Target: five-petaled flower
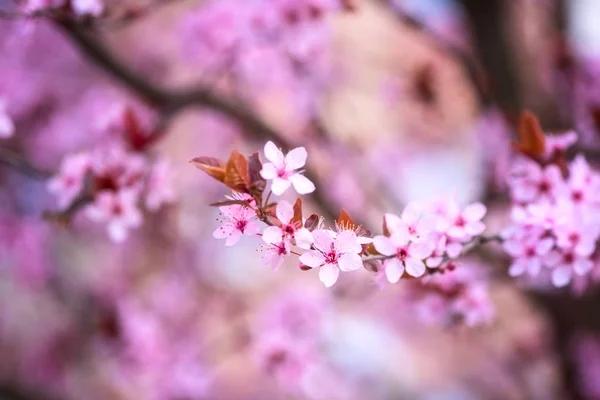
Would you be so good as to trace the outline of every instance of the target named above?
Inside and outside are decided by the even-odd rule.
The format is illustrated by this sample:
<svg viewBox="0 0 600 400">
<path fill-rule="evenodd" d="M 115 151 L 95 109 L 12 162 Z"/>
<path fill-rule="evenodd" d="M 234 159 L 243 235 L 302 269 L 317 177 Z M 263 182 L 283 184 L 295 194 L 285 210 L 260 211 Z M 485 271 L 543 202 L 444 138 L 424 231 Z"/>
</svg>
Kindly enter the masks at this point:
<svg viewBox="0 0 600 400">
<path fill-rule="evenodd" d="M 297 193 L 302 194 L 307 194 L 313 192 L 315 188 L 314 184 L 302 174 L 301 168 L 305 165 L 307 157 L 307 153 L 304 147 L 299 147 L 292 150 L 285 156 L 276 146 L 273 142 L 269 141 L 265 146 L 264 150 L 265 156 L 270 162 L 264 163 L 260 173 L 263 178 L 272 181 L 271 191 L 276 195 L 282 195 L 292 184 Z"/>
<path fill-rule="evenodd" d="M 275 245 L 284 242 L 289 244 L 293 242 L 299 248 L 308 250 L 313 242 L 313 238 L 311 232 L 307 229 L 292 222 L 294 214 L 293 206 L 286 201 L 282 200 L 277 204 L 276 211 L 276 215 L 280 223 L 280 226 L 271 226 L 266 228 L 262 235 L 263 240 L 268 244 Z"/>
<path fill-rule="evenodd" d="M 242 235 L 253 236 L 259 234 L 259 226 L 256 220 L 256 213 L 252 208 L 242 205 L 220 206 L 220 210 L 223 217 L 222 225 L 213 232 L 213 237 L 220 239 L 226 239 L 225 246 L 233 246 L 239 241 Z"/>
<path fill-rule="evenodd" d="M 136 193 L 130 190 L 123 190 L 116 192 L 110 192 L 106 191 L 98 194 L 95 198 L 95 202 L 87 207 L 87 214 L 90 219 L 94 221 L 107 223 L 107 228 L 109 236 L 114 242 L 121 242 L 126 239 L 128 229 L 140 226 L 142 222 L 142 215 L 136 204 L 137 197 Z"/>
<path fill-rule="evenodd" d="M 302 254 L 299 259 L 301 263 L 311 268 L 315 268 L 320 267 L 319 273 L 319 277 L 326 287 L 330 287 L 337 281 L 340 270 L 345 272 L 360 269 L 363 265 L 360 254 L 362 250 L 361 242 L 354 231 L 348 230 L 344 230 L 338 233 L 328 230 L 317 230 L 312 233 L 314 240 L 314 249 Z"/>
</svg>

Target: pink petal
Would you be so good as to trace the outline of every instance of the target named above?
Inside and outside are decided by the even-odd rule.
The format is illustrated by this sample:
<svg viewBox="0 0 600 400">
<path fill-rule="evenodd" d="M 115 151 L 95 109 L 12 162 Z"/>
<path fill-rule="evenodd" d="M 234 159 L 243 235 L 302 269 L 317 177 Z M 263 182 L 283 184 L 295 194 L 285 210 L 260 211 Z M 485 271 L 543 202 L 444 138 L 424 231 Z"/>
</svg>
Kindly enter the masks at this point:
<svg viewBox="0 0 600 400">
<path fill-rule="evenodd" d="M 302 168 L 306 164 L 307 154 L 307 150 L 303 147 L 299 147 L 292 150 L 285 156 L 285 160 L 286 170 L 291 171 Z"/>
<path fill-rule="evenodd" d="M 510 256 L 514 257 L 518 257 L 522 255 L 524 251 L 524 245 L 522 241 L 514 240 L 507 240 L 503 242 L 502 246 L 505 252 L 509 254 Z"/>
<path fill-rule="evenodd" d="M 479 202 L 467 205 L 462 213 L 464 218 L 468 221 L 472 222 L 481 220 L 487 211 L 486 206 Z"/>
<path fill-rule="evenodd" d="M 449 257 L 453 259 L 454 259 L 458 258 L 461 254 L 463 247 L 460 243 L 448 243 L 446 247 L 446 252 Z"/>
<path fill-rule="evenodd" d="M 435 247 L 433 243 L 427 242 L 414 242 L 409 245 L 409 255 L 418 259 L 424 259 L 428 257 L 432 254 Z"/>
<path fill-rule="evenodd" d="M 363 265 L 361 257 L 356 253 L 347 253 L 342 255 L 341 255 L 338 261 L 339 269 L 345 272 L 349 271 L 353 271 L 361 268 Z"/>
<path fill-rule="evenodd" d="M 354 231 L 345 230 L 338 234 L 335 240 L 335 247 L 338 252 L 343 253 L 359 253 L 362 249 L 361 245 L 358 243 L 356 235 Z"/>
<path fill-rule="evenodd" d="M 291 182 L 289 180 L 276 177 L 273 181 L 271 189 L 274 194 L 279 196 L 281 195 L 291 186 Z"/>
<path fill-rule="evenodd" d="M 551 238 L 546 238 L 539 241 L 536 246 L 536 253 L 541 256 L 546 254 L 551 250 L 554 245 L 554 240 Z"/>
<path fill-rule="evenodd" d="M 315 185 L 307 178 L 301 174 L 297 173 L 290 176 L 289 179 L 293 185 L 297 193 L 301 195 L 311 193 L 315 191 Z"/>
<path fill-rule="evenodd" d="M 402 214 L 401 219 L 405 222 L 410 225 L 415 224 L 419 218 L 419 216 L 421 212 L 421 208 L 418 204 L 417 202 L 410 202 L 405 208 Z"/>
<path fill-rule="evenodd" d="M 532 260 L 531 258 L 527 264 L 527 271 L 530 276 L 535 276 L 539 275 L 542 265 L 541 260 L 538 258 L 533 258 Z"/>
<path fill-rule="evenodd" d="M 238 243 L 242 235 L 242 233 L 238 230 L 233 230 L 231 234 L 227 237 L 225 244 L 227 246 L 233 246 Z"/>
<path fill-rule="evenodd" d="M 330 252 L 334 240 L 330 231 L 322 230 L 316 230 L 311 233 L 314 239 L 315 245 L 318 249 L 326 252 Z"/>
<path fill-rule="evenodd" d="M 109 236 L 113 241 L 118 243 L 122 242 L 126 239 L 127 235 L 127 228 L 123 225 L 119 223 L 117 223 L 113 221 L 113 222 L 109 223 L 107 228 Z"/>
<path fill-rule="evenodd" d="M 583 257 L 587 257 L 594 253 L 595 249 L 596 249 L 596 245 L 595 241 L 582 239 L 575 248 L 575 253 L 579 256 Z"/>
<path fill-rule="evenodd" d="M 303 264 L 311 268 L 315 268 L 320 266 L 325 263 L 325 257 L 318 251 L 312 250 L 303 254 L 299 257 L 299 261 Z"/>
<path fill-rule="evenodd" d="M 426 259 L 426 266 L 430 268 L 436 268 L 440 266 L 443 260 L 443 257 L 430 257 Z"/>
<path fill-rule="evenodd" d="M 380 253 L 386 256 L 390 256 L 396 254 L 397 249 L 390 239 L 384 236 L 376 236 L 373 241 L 375 249 Z"/>
<path fill-rule="evenodd" d="M 0 111 L 0 138 L 8 138 L 14 135 L 15 129 L 15 127 L 13 121 L 6 115 L 1 114 L 1 109 Z"/>
<path fill-rule="evenodd" d="M 516 260 L 516 261 L 512 263 L 509 269 L 509 276 L 513 277 L 517 277 L 522 275 L 525 273 L 526 269 L 526 264 L 521 260 Z"/>
<path fill-rule="evenodd" d="M 269 244 L 277 244 L 281 242 L 283 237 L 281 229 L 278 227 L 271 226 L 269 227 L 268 227 L 263 231 L 262 236 L 263 241 Z"/>
<path fill-rule="evenodd" d="M 279 220 L 284 224 L 289 224 L 289 223 L 293 217 L 294 214 L 293 207 L 290 203 L 284 200 L 282 200 L 277 204 L 276 211 L 276 215 Z"/>
<path fill-rule="evenodd" d="M 284 162 L 284 156 L 280 149 L 271 141 L 270 141 L 265 144 L 264 151 L 265 157 L 277 167 L 283 166 Z"/>
<path fill-rule="evenodd" d="M 397 283 L 400 279 L 404 272 L 404 267 L 400 260 L 396 259 L 392 259 L 386 262 L 385 269 L 385 273 L 387 278 L 390 283 Z"/>
<path fill-rule="evenodd" d="M 260 174 L 264 179 L 271 180 L 276 178 L 277 176 L 277 170 L 273 163 L 264 163 L 262 167 Z"/>
<path fill-rule="evenodd" d="M 586 275 L 592 269 L 594 264 L 593 263 L 590 259 L 584 258 L 577 258 L 573 264 L 573 268 L 576 274 L 581 275 Z"/>
<path fill-rule="evenodd" d="M 486 227 L 484 223 L 480 221 L 476 221 L 468 224 L 465 228 L 466 233 L 472 236 L 477 236 L 481 234 L 485 231 Z"/>
<path fill-rule="evenodd" d="M 260 231 L 260 227 L 256 221 L 248 221 L 244 230 L 244 234 L 248 236 L 253 236 L 257 235 Z"/>
<path fill-rule="evenodd" d="M 545 265 L 549 267 L 553 267 L 557 265 L 562 261 L 563 257 L 562 253 L 556 250 L 549 252 L 544 258 L 544 261 Z"/>
<path fill-rule="evenodd" d="M 296 242 L 296 246 L 297 246 L 302 249 L 309 249 L 310 247 L 314 242 L 313 236 L 311 232 L 307 229 L 306 228 L 302 228 L 298 230 L 297 230 L 294 237 Z"/>
<path fill-rule="evenodd" d="M 275 254 L 271 260 L 271 267 L 273 270 L 277 270 L 283 263 L 285 258 L 284 256 L 279 254 Z"/>
<path fill-rule="evenodd" d="M 319 277 L 321 281 L 326 287 L 330 287 L 334 285 L 338 279 L 339 273 L 339 269 L 335 265 L 331 264 L 326 264 L 320 268 L 319 273 Z"/>
<path fill-rule="evenodd" d="M 410 275 L 414 277 L 419 277 L 423 275 L 425 273 L 426 267 L 422 260 L 413 257 L 409 257 L 405 260 L 405 264 L 406 272 Z"/>
<path fill-rule="evenodd" d="M 571 269 L 565 266 L 560 266 L 552 271 L 552 282 L 555 287 L 563 287 L 569 284 L 572 278 L 572 273 Z"/>
</svg>

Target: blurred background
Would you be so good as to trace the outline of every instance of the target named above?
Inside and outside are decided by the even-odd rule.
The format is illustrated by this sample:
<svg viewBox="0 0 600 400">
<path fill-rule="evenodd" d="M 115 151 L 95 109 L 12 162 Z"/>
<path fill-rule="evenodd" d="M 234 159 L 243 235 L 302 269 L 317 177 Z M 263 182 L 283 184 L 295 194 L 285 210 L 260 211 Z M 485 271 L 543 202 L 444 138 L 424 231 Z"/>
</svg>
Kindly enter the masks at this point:
<svg viewBox="0 0 600 400">
<path fill-rule="evenodd" d="M 493 245 L 472 255 L 453 278 L 442 277 L 439 288 L 471 285 L 471 297 L 457 300 L 447 290 L 425 289 L 411 280 L 381 289 L 368 270 L 343 275 L 332 289 L 324 289 L 314 271 L 301 271 L 294 259 L 275 272 L 262 263 L 258 238 L 245 238 L 233 249 L 212 237 L 219 209 L 207 207 L 230 192 L 188 163 L 201 154 L 225 159 L 234 147 L 249 155 L 271 140 L 286 149 L 304 145 L 309 152 L 307 170 L 318 189 L 304 198 L 306 209 L 331 217 L 342 207 L 369 229 L 378 230 L 383 212 L 399 212 L 411 200 L 429 201 L 452 195 L 462 204 L 478 200 L 488 205 L 486 223 L 491 234 L 501 230 L 509 212 L 506 183 L 516 122 L 522 108 L 536 112 L 546 131 L 560 133 L 574 128 L 581 137 L 577 148 L 593 163 L 600 159 L 600 2 L 596 0 L 186 0 L 154 1 L 104 0 L 102 15 L 77 14 L 75 20 L 63 17 L 77 10 L 75 2 L 0 0 L 0 96 L 15 133 L 0 140 L 0 400 L 380 399 L 600 399 L 600 300 L 597 289 L 579 295 L 508 278 L 508 258 Z M 144 152 L 144 157 L 170 163 L 169 198 L 157 212 L 143 211 L 143 222 L 118 244 L 109 239 L 104 225 L 92 221 L 76 208 L 63 209 L 49 189 L 48 179 L 58 173 L 64 157 L 101 146 L 131 127 L 121 120 L 123 109 L 134 109 L 139 129 L 160 136 Z M 256 12 L 252 27 L 271 33 L 257 44 L 241 20 Z"/>
</svg>

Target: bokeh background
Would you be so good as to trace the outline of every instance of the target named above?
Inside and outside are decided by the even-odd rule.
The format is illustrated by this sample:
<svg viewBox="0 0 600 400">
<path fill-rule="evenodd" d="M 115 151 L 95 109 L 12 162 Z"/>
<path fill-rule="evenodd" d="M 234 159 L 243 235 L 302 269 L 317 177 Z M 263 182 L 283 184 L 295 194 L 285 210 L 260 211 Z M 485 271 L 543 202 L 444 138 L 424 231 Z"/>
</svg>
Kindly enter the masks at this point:
<svg viewBox="0 0 600 400">
<path fill-rule="evenodd" d="M 247 154 L 260 150 L 270 137 L 246 119 L 213 102 L 197 102 L 165 117 L 137 90 L 84 50 L 70 30 L 50 18 L 21 16 L 22 5 L 0 0 L 0 94 L 15 125 L 15 134 L 0 145 L 0 399 L 21 400 L 155 399 L 160 400 L 230 399 L 600 399 L 600 343 L 597 292 L 579 296 L 508 279 L 506 257 L 493 245 L 465 260 L 464 270 L 477 276 L 490 295 L 484 323 L 474 325 L 436 317 L 436 295 L 422 294 L 409 282 L 380 289 L 367 270 L 344 275 L 333 289 L 323 288 L 314 271 L 301 271 L 294 259 L 275 272 L 260 262 L 259 239 L 246 238 L 232 249 L 212 237 L 219 211 L 207 205 L 223 198 L 227 191 L 187 162 L 200 154 L 225 158 L 234 147 Z M 283 147 L 306 146 L 317 192 L 304 198 L 306 208 L 329 216 L 343 207 L 367 227 L 379 227 L 383 212 L 399 212 L 407 202 L 454 195 L 462 204 L 480 199 L 488 205 L 487 225 L 490 232 L 499 232 L 507 217 L 506 175 L 512 157 L 510 145 L 520 109 L 536 111 L 545 129 L 556 133 L 575 128 L 592 163 L 598 154 L 600 31 L 600 1 L 591 0 L 353 0 L 341 10 L 328 12 L 296 37 L 273 37 L 274 44 L 240 54 L 210 54 L 201 35 L 213 35 L 216 42 L 228 33 L 227 20 L 205 28 L 206 9 L 226 0 L 145 2 L 105 0 L 108 16 L 82 23 L 80 29 L 141 80 L 173 92 L 201 87 L 218 94 L 275 130 Z M 110 241 L 103 227 L 75 214 L 67 225 L 46 216 L 57 205 L 37 171 L 56 172 L 64 156 L 104 143 L 107 126 L 124 103 L 137 108 L 145 125 L 160 123 L 165 133 L 150 151 L 170 161 L 176 200 L 156 213 L 146 213 L 141 227 L 131 231 L 124 244 Z M 282 356 L 280 347 L 310 358 L 310 371 Z M 282 326 L 298 338 L 291 345 L 279 336 Z M 237 0 L 239 10 L 249 7 L 250 0 Z"/>
</svg>

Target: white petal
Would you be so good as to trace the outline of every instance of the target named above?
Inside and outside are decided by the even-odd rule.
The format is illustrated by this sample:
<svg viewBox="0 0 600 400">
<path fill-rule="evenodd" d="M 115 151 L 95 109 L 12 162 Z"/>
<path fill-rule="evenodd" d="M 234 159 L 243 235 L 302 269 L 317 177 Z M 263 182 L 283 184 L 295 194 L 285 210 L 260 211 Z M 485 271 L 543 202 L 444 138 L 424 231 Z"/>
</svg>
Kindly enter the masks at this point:
<svg viewBox="0 0 600 400">
<path fill-rule="evenodd" d="M 570 268 L 565 266 L 560 266 L 552 271 L 552 282 L 555 287 L 564 287 L 570 283 L 572 277 L 572 273 Z"/>
<path fill-rule="evenodd" d="M 554 240 L 551 238 L 546 238 L 539 241 L 536 246 L 536 253 L 539 255 L 544 255 L 548 253 L 552 248 L 554 245 Z"/>
<path fill-rule="evenodd" d="M 291 183 L 289 180 L 276 177 L 273 181 L 271 189 L 274 194 L 279 196 L 281 195 L 290 187 Z"/>
<path fill-rule="evenodd" d="M 264 163 L 262 167 L 260 174 L 264 179 L 271 180 L 276 178 L 277 176 L 277 170 L 273 163 Z"/>
<path fill-rule="evenodd" d="M 309 267 L 314 268 L 321 266 L 325 263 L 325 259 L 323 255 L 318 251 L 312 250 L 303 254 L 299 257 L 299 261 L 303 264 Z"/>
<path fill-rule="evenodd" d="M 270 141 L 265 144 L 264 151 L 265 157 L 270 161 L 275 164 L 276 167 L 283 166 L 284 160 L 284 156 L 280 149 L 271 141 Z"/>
<path fill-rule="evenodd" d="M 225 242 L 225 245 L 231 247 L 229 246 L 233 246 L 238 243 L 242 235 L 242 233 L 238 230 L 233 230 L 232 232 L 227 238 Z"/>
<path fill-rule="evenodd" d="M 524 245 L 522 241 L 516 240 L 505 240 L 502 246 L 504 250 L 508 254 L 513 257 L 517 257 L 521 256 L 524 252 Z"/>
<path fill-rule="evenodd" d="M 127 230 L 125 226 L 121 224 L 113 222 L 112 222 L 108 224 L 108 232 L 109 236 L 113 241 L 118 243 L 122 242 L 126 239 L 127 235 Z"/>
<path fill-rule="evenodd" d="M 481 220 L 486 213 L 487 209 L 482 203 L 474 203 L 466 206 L 462 214 L 464 218 L 468 221 L 472 222 Z"/>
<path fill-rule="evenodd" d="M 354 231 L 345 230 L 338 234 L 335 240 L 335 247 L 338 252 L 343 253 L 358 253 L 362 250 L 362 246 L 358 243 L 356 235 Z"/>
<path fill-rule="evenodd" d="M 297 193 L 301 195 L 311 193 L 315 191 L 315 185 L 307 178 L 301 174 L 297 173 L 290 176 L 289 179 L 293 185 Z"/>
<path fill-rule="evenodd" d="M 276 215 L 279 220 L 284 224 L 289 224 L 289 223 L 293 217 L 294 213 L 293 206 L 288 202 L 284 200 L 282 200 L 277 204 L 276 211 Z"/>
<path fill-rule="evenodd" d="M 285 156 L 285 160 L 286 170 L 290 171 L 302 168 L 306 164 L 307 154 L 307 150 L 303 147 L 299 147 L 292 150 Z"/>
<path fill-rule="evenodd" d="M 400 260 L 396 259 L 392 259 L 387 262 L 385 268 L 385 273 L 387 278 L 390 283 L 397 283 L 403 274 L 404 272 L 404 267 Z"/>
<path fill-rule="evenodd" d="M 262 234 L 262 237 L 263 241 L 269 244 L 277 244 L 281 243 L 283 236 L 281 229 L 279 227 L 271 226 L 266 228 Z"/>
<path fill-rule="evenodd" d="M 472 222 L 466 225 L 465 229 L 466 233 L 467 233 L 472 236 L 476 236 L 479 235 L 485 231 L 486 227 L 484 223 L 480 221 L 475 221 L 477 222 Z"/>
<path fill-rule="evenodd" d="M 384 236 L 375 236 L 373 241 L 375 249 L 380 253 L 386 256 L 390 256 L 396 254 L 397 249 L 390 239 Z"/>
<path fill-rule="evenodd" d="M 319 277 L 321 281 L 326 287 L 330 287 L 334 285 L 338 278 L 339 274 L 339 269 L 334 265 L 330 264 L 326 264 L 320 268 L 319 273 Z"/>
<path fill-rule="evenodd" d="M 535 276 L 539 275 L 542 265 L 541 260 L 538 258 L 532 258 L 534 259 L 530 259 L 527 265 L 527 271 L 530 276 Z"/>
<path fill-rule="evenodd" d="M 518 260 L 514 262 L 510 266 L 509 270 L 509 274 L 511 277 L 515 277 L 520 276 L 524 274 L 526 270 L 526 265 L 522 260 Z"/>
<path fill-rule="evenodd" d="M 353 271 L 361 268 L 363 265 L 361 257 L 355 253 L 347 253 L 342 255 L 341 255 L 338 261 L 339 269 L 346 272 L 349 271 Z"/>
<path fill-rule="evenodd" d="M 446 252 L 449 257 L 453 259 L 455 259 L 459 257 L 462 251 L 463 247 L 460 243 L 448 243 L 446 247 Z"/>
<path fill-rule="evenodd" d="M 428 257 L 432 254 L 435 247 L 433 243 L 429 242 L 414 242 L 409 245 L 409 254 L 413 257 L 420 259 L 424 259 Z"/>
<path fill-rule="evenodd" d="M 596 242 L 592 240 L 587 240 L 583 239 L 585 240 L 581 240 L 579 244 L 575 247 L 575 253 L 579 256 L 583 257 L 587 257 L 589 256 L 595 251 L 596 247 Z"/>
<path fill-rule="evenodd" d="M 306 228 L 302 228 L 298 230 L 297 230 L 294 237 L 296 242 L 296 246 L 297 246 L 302 249 L 309 249 L 311 245 L 312 245 L 314 241 L 312 233 L 307 229 Z"/>
<path fill-rule="evenodd" d="M 419 277 L 423 275 L 425 273 L 426 267 L 422 260 L 412 257 L 407 257 L 406 261 L 405 259 L 405 264 L 406 272 L 410 275 L 414 277 Z"/>
<path fill-rule="evenodd" d="M 579 258 L 573 263 L 573 267 L 576 274 L 581 275 L 585 275 L 592 269 L 594 264 L 593 263 L 590 259 L 584 258 Z"/>
<path fill-rule="evenodd" d="M 401 217 L 403 221 L 410 225 L 416 223 L 419 218 L 419 216 L 421 212 L 421 208 L 417 202 L 410 202 L 405 208 L 403 212 Z"/>
<path fill-rule="evenodd" d="M 316 230 L 312 232 L 312 234 L 316 247 L 321 250 L 326 252 L 330 251 L 333 243 L 333 237 L 329 231 L 323 230 Z"/>
<path fill-rule="evenodd" d="M 562 253 L 556 250 L 549 252 L 544 258 L 544 261 L 545 265 L 549 267 L 553 267 L 557 265 L 562 261 L 563 257 Z"/>
<path fill-rule="evenodd" d="M 8 116 L 4 115 L 3 116 L 0 109 L 0 138 L 8 138 L 14 135 L 15 127 L 13 122 Z"/>
<path fill-rule="evenodd" d="M 440 266 L 443 260 L 443 257 L 428 257 L 426 261 L 426 266 L 430 268 L 436 268 Z"/>
</svg>

